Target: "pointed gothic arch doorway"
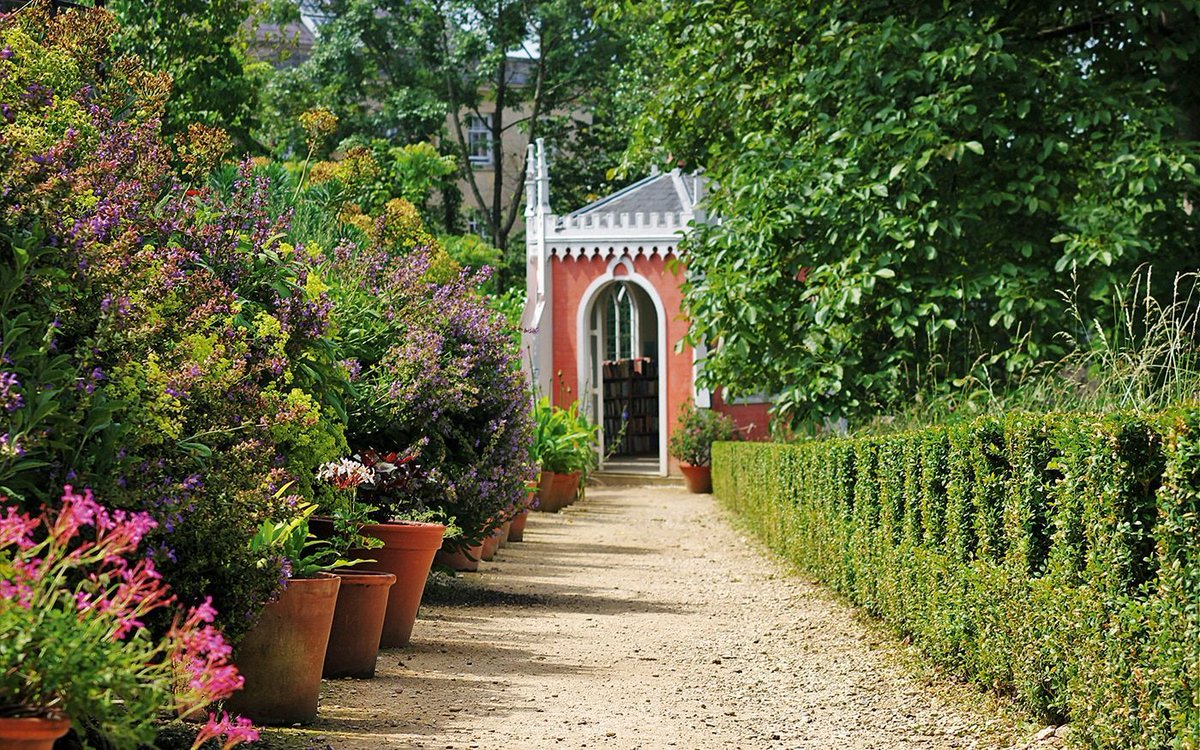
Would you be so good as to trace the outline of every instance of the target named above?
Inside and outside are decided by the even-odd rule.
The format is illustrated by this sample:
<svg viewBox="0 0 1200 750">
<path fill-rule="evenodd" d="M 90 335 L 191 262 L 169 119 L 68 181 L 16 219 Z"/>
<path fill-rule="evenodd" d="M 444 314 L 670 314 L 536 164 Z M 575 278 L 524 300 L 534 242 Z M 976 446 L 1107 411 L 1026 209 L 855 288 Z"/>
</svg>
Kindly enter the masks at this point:
<svg viewBox="0 0 1200 750">
<path fill-rule="evenodd" d="M 665 410 L 666 406 L 665 317 L 661 298 L 648 280 L 634 273 L 628 257 L 611 262 L 607 274 L 595 280 L 584 294 L 579 309 L 579 375 L 579 393 L 585 394 L 584 407 L 593 421 L 601 425 L 600 470 L 667 475 Z"/>
</svg>

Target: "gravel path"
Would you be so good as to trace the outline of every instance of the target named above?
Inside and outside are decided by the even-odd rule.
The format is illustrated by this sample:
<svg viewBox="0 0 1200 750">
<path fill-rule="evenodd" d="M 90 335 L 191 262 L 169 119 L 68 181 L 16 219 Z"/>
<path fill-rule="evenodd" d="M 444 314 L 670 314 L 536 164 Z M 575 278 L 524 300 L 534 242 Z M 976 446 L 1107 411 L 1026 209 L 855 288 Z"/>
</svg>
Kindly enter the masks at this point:
<svg viewBox="0 0 1200 750">
<path fill-rule="evenodd" d="M 672 488 L 591 488 L 587 500 L 558 515 L 534 514 L 522 543 L 509 545 L 479 571 L 429 591 L 410 648 L 382 652 L 376 680 L 326 682 L 319 719 L 309 736 L 338 750 L 393 748 L 999 748 L 1024 746 L 1036 728 L 1018 723 L 1011 709 L 966 687 L 939 680 L 898 642 L 811 583 L 784 570 L 738 530 L 709 496 L 693 496 Z"/>
</svg>

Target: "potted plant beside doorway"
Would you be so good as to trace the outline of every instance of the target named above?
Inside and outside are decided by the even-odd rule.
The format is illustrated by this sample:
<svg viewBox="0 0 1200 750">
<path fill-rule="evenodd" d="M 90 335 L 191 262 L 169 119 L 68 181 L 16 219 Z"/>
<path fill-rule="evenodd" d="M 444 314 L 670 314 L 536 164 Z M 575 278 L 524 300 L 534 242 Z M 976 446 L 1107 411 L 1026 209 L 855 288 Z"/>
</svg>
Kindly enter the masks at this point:
<svg viewBox="0 0 1200 750">
<path fill-rule="evenodd" d="M 540 465 L 541 473 L 538 511 L 556 512 L 573 501 L 580 485 L 590 470 L 596 466 L 599 441 L 599 427 L 589 423 L 586 417 L 580 413 L 578 401 L 565 409 L 552 405 L 548 397 L 541 397 L 534 409 L 535 427 L 533 452 Z"/>
<path fill-rule="evenodd" d="M 739 439 L 739 435 L 731 419 L 727 416 L 708 409 L 699 409 L 689 400 L 681 410 L 678 422 L 670 437 L 668 446 L 669 454 L 678 460 L 688 491 L 694 493 L 712 493 L 711 469 L 711 450 L 713 442 Z"/>
</svg>

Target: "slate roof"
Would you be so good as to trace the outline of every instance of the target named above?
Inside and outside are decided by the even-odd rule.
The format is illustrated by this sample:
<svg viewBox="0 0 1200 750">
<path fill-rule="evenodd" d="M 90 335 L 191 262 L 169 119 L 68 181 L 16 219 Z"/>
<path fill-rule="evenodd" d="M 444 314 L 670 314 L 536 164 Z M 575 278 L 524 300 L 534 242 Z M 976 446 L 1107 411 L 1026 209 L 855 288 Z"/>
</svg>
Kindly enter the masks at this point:
<svg viewBox="0 0 1200 750">
<path fill-rule="evenodd" d="M 703 198 L 705 178 L 700 176 L 673 171 L 648 177 L 573 212 L 569 216 L 584 216 L 596 213 L 641 213 L 675 214 L 692 212 L 697 201 L 697 193 Z"/>
</svg>

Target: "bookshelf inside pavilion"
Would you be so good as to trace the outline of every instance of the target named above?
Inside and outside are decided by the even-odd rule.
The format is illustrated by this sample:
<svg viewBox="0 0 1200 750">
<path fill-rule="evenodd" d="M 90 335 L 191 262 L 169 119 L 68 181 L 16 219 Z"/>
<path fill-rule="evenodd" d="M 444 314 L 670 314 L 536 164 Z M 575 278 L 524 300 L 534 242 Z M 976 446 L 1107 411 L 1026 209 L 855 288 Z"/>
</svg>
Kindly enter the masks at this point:
<svg viewBox="0 0 1200 750">
<path fill-rule="evenodd" d="M 607 453 L 612 456 L 640 456 L 657 455 L 659 447 L 658 400 L 658 377 L 657 364 L 651 357 L 611 360 L 603 362 L 604 416 L 604 431 Z"/>
</svg>

